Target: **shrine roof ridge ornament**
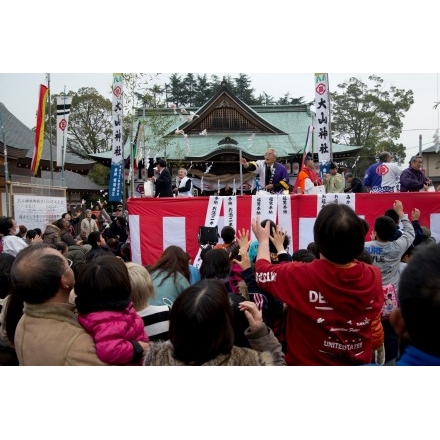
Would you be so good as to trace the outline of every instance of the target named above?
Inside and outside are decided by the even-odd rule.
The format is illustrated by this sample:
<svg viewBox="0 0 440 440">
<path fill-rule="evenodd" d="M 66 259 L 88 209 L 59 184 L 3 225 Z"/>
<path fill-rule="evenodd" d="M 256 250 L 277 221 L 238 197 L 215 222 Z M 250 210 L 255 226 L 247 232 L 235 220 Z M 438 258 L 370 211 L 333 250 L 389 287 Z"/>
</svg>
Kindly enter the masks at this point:
<svg viewBox="0 0 440 440">
<path fill-rule="evenodd" d="M 229 137 L 225 137 L 225 138 L 219 141 L 217 145 L 238 145 L 238 142 L 235 140 Z"/>
</svg>

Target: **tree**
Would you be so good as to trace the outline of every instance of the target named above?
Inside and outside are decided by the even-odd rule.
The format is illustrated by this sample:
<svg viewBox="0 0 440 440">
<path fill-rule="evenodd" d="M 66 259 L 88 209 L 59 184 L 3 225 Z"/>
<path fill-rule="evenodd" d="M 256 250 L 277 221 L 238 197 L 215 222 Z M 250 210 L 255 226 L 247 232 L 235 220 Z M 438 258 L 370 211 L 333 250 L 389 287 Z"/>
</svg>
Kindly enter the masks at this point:
<svg viewBox="0 0 440 440">
<path fill-rule="evenodd" d="M 361 173 L 370 165 L 380 152 L 386 150 L 394 156 L 394 160 L 401 165 L 405 158 L 405 145 L 395 142 L 400 137 L 403 126 L 402 120 L 414 102 L 412 90 L 405 91 L 392 86 L 387 91 L 383 86 L 383 78 L 373 75 L 367 79 L 374 83 L 372 88 L 358 79 L 353 77 L 337 87 L 342 90 L 342 94 L 337 92 L 330 93 L 331 128 L 332 140 L 343 144 L 362 147 L 360 158 L 357 166 Z"/>
<path fill-rule="evenodd" d="M 111 169 L 106 166 L 99 163 L 96 163 L 93 167 L 89 172 L 87 176 L 89 178 L 94 182 L 97 184 L 101 186 L 108 186 L 109 182 L 110 174 L 110 170 Z"/>
<path fill-rule="evenodd" d="M 85 87 L 79 89 L 77 93 L 71 91 L 67 94 L 72 96 L 72 102 L 68 128 L 68 134 L 67 151 L 77 155 L 85 159 L 90 159 L 88 155 L 106 151 L 108 151 L 111 145 L 112 129 L 111 119 L 112 115 L 112 103 L 97 92 L 95 88 Z"/>
<path fill-rule="evenodd" d="M 155 108 L 160 106 L 161 98 L 165 91 L 165 88 L 158 84 L 154 84 L 153 86 L 147 89 L 144 93 L 136 91 L 134 92 L 134 96 L 137 101 L 142 107 L 144 106 L 147 108 Z"/>
<path fill-rule="evenodd" d="M 283 97 L 279 98 L 277 102 L 275 103 L 278 105 L 288 105 L 290 102 L 290 92 L 287 92 Z"/>
<path fill-rule="evenodd" d="M 194 101 L 196 90 L 195 92 L 196 80 L 193 73 L 188 73 L 187 74 L 183 81 L 184 91 L 184 95 L 183 93 L 184 99 L 184 105 L 187 106 L 191 107 L 194 105 Z"/>
<path fill-rule="evenodd" d="M 304 104 L 304 97 L 302 96 L 298 98 L 291 98 L 289 104 L 296 105 Z M 312 104 L 312 102 L 311 102 L 308 104 Z"/>
<path fill-rule="evenodd" d="M 265 92 L 262 92 L 255 101 L 259 104 L 256 105 L 263 105 L 267 106 L 270 105 L 274 105 L 276 104 L 274 99 L 273 96 L 270 95 Z"/>
<path fill-rule="evenodd" d="M 196 80 L 194 91 L 195 91 L 194 98 L 194 106 L 200 107 L 206 103 L 212 96 L 209 82 L 205 73 L 203 76 L 197 75 Z"/>
<path fill-rule="evenodd" d="M 165 89 L 161 89 L 154 83 L 155 75 L 147 78 L 146 74 L 123 73 L 124 85 L 124 110 L 130 115 L 123 119 L 126 125 L 130 127 L 130 131 L 128 136 L 132 142 L 135 136 L 134 129 L 135 122 L 139 119 L 141 124 L 143 122 L 147 128 L 143 131 L 143 135 L 140 141 L 143 158 L 159 156 L 167 157 L 167 147 L 171 143 L 172 139 L 166 136 L 171 130 L 173 123 L 173 118 L 164 117 L 164 112 L 165 104 L 160 98 L 160 91 Z M 176 73 L 170 79 L 171 84 L 176 87 L 184 85 Z M 183 96 L 182 89 L 176 89 L 171 92 L 176 94 L 170 100 L 172 103 L 177 96 Z M 180 103 L 182 98 L 175 99 Z"/>
<path fill-rule="evenodd" d="M 233 91 L 237 96 L 238 98 L 247 104 L 251 105 L 255 104 L 256 100 L 254 94 L 255 89 L 251 88 L 251 80 L 249 76 L 245 74 L 240 73 L 238 78 L 234 78 L 235 86 L 233 87 Z"/>
<path fill-rule="evenodd" d="M 304 99 L 304 97 L 295 98 L 291 98 L 290 96 L 290 92 L 287 92 L 281 99 L 280 97 L 276 103 L 276 105 L 294 105 L 305 104 Z"/>
<path fill-rule="evenodd" d="M 213 74 L 213 75 L 210 76 L 210 96 L 213 96 L 217 91 L 221 84 L 222 80 L 222 78 L 218 77 L 219 76 Z"/>
<path fill-rule="evenodd" d="M 177 108 L 185 105 L 185 96 L 184 83 L 181 78 L 176 72 L 170 76 L 168 86 L 169 84 L 168 95 L 168 102 L 176 104 Z"/>
</svg>

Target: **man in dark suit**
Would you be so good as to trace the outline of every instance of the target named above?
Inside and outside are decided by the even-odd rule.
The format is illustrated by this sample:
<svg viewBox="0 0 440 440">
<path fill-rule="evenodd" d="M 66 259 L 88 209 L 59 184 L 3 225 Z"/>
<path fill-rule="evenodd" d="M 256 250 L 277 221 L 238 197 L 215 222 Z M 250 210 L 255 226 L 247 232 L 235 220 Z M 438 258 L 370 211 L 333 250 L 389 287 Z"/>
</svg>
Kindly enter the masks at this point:
<svg viewBox="0 0 440 440">
<path fill-rule="evenodd" d="M 152 177 L 149 179 L 155 183 L 155 197 L 173 197 L 172 184 L 172 179 L 171 175 L 169 171 L 166 167 L 166 161 L 162 159 L 156 162 L 155 165 L 158 175 Z"/>
</svg>

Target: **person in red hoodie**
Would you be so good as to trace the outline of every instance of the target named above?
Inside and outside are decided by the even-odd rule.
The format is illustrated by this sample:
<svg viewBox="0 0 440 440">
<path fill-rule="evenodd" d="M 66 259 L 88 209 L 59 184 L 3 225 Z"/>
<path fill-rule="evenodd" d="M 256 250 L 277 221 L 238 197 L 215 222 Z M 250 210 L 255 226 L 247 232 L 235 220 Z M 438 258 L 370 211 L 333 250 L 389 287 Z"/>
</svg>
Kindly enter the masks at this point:
<svg viewBox="0 0 440 440">
<path fill-rule="evenodd" d="M 270 235 L 269 224 L 263 228 L 258 217 L 252 220 L 252 229 L 259 243 L 256 265 L 256 279 L 258 284 L 274 296 L 282 300 L 287 306 L 286 339 L 286 364 L 291 365 L 361 365 L 370 363 L 372 356 L 372 336 L 371 323 L 380 313 L 383 303 L 382 278 L 378 268 L 359 261 L 355 258 L 364 250 L 365 231 L 362 221 L 349 206 L 332 203 L 323 207 L 319 213 L 314 226 L 314 239 L 320 258 L 309 263 L 295 262 L 281 265 L 271 264 L 269 246 Z"/>
</svg>

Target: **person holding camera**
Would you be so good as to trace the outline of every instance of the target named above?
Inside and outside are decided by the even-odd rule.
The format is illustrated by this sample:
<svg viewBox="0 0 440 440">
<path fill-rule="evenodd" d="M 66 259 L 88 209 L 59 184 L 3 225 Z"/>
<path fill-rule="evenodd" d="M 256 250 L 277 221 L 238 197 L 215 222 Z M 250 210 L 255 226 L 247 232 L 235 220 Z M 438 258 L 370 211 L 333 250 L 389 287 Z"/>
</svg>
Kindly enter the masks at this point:
<svg viewBox="0 0 440 440">
<path fill-rule="evenodd" d="M 400 192 L 409 192 L 428 191 L 428 187 L 432 185 L 431 179 L 427 178 L 422 170 L 423 162 L 423 158 L 420 156 L 413 156 L 410 160 L 408 168 L 401 173 L 400 178 Z"/>
</svg>

